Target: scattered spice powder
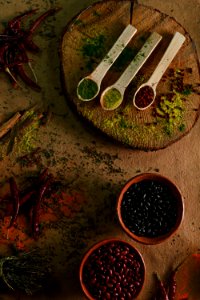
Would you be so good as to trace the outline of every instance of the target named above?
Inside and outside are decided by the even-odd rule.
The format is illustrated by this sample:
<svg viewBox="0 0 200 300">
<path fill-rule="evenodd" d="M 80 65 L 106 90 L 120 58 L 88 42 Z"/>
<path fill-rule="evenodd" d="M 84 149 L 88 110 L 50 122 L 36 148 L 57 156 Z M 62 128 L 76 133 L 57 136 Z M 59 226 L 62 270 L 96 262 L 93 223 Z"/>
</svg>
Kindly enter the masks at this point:
<svg viewBox="0 0 200 300">
<path fill-rule="evenodd" d="M 158 96 L 156 100 L 155 115 L 158 123 L 161 124 L 165 133 L 170 136 L 178 129 L 180 132 L 184 132 L 186 130 L 186 126 L 184 118 L 185 108 L 185 104 L 190 94 L 198 92 L 195 89 L 196 84 L 184 84 L 184 72 L 188 72 L 188 69 L 185 70 L 181 69 L 174 69 L 170 68 L 168 72 L 168 75 L 170 79 L 170 92 L 166 94 Z M 192 70 L 189 69 L 189 72 L 192 72 Z"/>
<path fill-rule="evenodd" d="M 77 92 L 80 97 L 86 101 L 91 99 L 96 96 L 96 95 L 98 91 L 98 85 L 92 80 L 87 78 L 83 80 L 82 80 L 78 86 L 78 90 Z"/>
<path fill-rule="evenodd" d="M 80 50 L 81 53 L 86 62 L 86 67 L 89 71 L 90 70 L 94 69 L 94 65 L 98 63 L 99 62 L 98 60 L 102 59 L 104 56 L 106 52 L 105 45 L 105 41 L 106 39 L 104 35 L 103 34 L 99 34 L 94 37 L 88 37 L 83 39 L 83 44 Z"/>
<path fill-rule="evenodd" d="M 104 94 L 103 99 L 104 107 L 108 109 L 112 109 L 117 108 L 122 99 L 122 95 L 121 94 L 116 88 L 113 88 L 109 90 Z"/>
<path fill-rule="evenodd" d="M 80 193 L 79 191 L 68 189 L 68 185 L 60 181 L 54 179 L 46 193 L 40 206 L 39 229 L 41 233 L 41 237 L 45 237 L 46 231 L 50 228 L 59 227 L 58 221 L 63 222 L 72 220 L 78 215 L 82 208 L 83 204 L 87 202 L 83 192 Z M 7 245 L 14 244 L 17 249 L 29 251 L 35 241 L 32 236 L 32 219 L 34 196 L 21 206 L 16 221 L 12 227 L 8 229 L 11 220 L 10 216 L 13 216 L 13 208 L 9 191 L 9 187 L 6 182 L 1 188 L 1 199 L 0 206 L 1 226 L 0 235 L 2 243 L 6 243 Z M 24 192 L 32 188 L 35 181 L 39 177 L 33 175 L 24 179 L 23 187 L 21 188 L 20 195 L 24 196 Z"/>
</svg>

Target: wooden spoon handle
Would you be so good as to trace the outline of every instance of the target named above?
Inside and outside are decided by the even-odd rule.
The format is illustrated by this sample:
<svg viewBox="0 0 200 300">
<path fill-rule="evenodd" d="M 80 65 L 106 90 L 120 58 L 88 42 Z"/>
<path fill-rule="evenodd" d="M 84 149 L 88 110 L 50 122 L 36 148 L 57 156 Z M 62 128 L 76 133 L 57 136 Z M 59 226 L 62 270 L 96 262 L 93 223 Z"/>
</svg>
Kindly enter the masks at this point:
<svg viewBox="0 0 200 300">
<path fill-rule="evenodd" d="M 112 65 L 124 49 L 128 43 L 137 31 L 137 29 L 133 26 L 130 23 L 124 30 L 119 37 L 112 47 L 100 63 L 92 73 L 91 72 L 90 78 L 91 78 L 98 83 L 100 83 L 107 72 Z"/>
<path fill-rule="evenodd" d="M 155 89 L 158 83 L 162 77 L 168 67 L 177 53 L 181 47 L 185 40 L 185 38 L 181 33 L 177 32 L 176 32 L 169 45 L 163 56 L 153 73 L 148 81 L 148 84 L 153 86 L 152 87 Z"/>
<path fill-rule="evenodd" d="M 136 55 L 132 61 L 116 82 L 115 84 L 114 84 L 116 88 L 120 89 L 121 93 L 122 93 L 129 84 L 146 61 L 158 44 L 162 38 L 162 36 L 155 32 L 153 32 L 149 37 L 138 53 Z"/>
</svg>

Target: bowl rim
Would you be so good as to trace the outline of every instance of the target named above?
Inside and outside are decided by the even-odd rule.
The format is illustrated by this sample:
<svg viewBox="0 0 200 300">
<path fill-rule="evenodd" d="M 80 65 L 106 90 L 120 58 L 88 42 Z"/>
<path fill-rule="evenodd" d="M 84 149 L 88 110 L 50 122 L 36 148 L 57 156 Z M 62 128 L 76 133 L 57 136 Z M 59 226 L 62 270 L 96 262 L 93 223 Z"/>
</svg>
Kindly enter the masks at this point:
<svg viewBox="0 0 200 300">
<path fill-rule="evenodd" d="M 141 292 L 144 285 L 146 274 L 146 268 L 145 263 L 143 257 L 138 249 L 129 242 L 121 239 L 122 238 L 118 238 L 114 237 L 115 238 L 107 238 L 100 241 L 96 243 L 87 250 L 82 259 L 81 262 L 79 270 L 79 279 L 82 290 L 87 298 L 90 300 L 95 300 L 88 290 L 86 286 L 83 281 L 83 269 L 86 262 L 88 258 L 95 250 L 104 245 L 114 242 L 119 242 L 125 244 L 126 244 L 130 247 L 136 252 L 140 259 L 142 263 L 141 265 L 143 269 L 143 279 L 140 290 L 139 291 L 136 296 L 137 297 L 140 293 Z"/>
<path fill-rule="evenodd" d="M 182 222 L 184 217 L 184 203 L 182 194 L 180 190 L 176 184 L 170 179 L 167 177 L 157 173 L 145 172 L 146 173 L 141 173 L 131 178 L 125 183 L 120 192 L 117 201 L 117 214 L 119 222 L 123 230 L 134 240 L 140 243 L 148 245 L 153 245 L 158 244 L 166 240 L 170 237 L 175 234 Z M 156 237 L 149 238 L 149 237 L 138 236 L 130 231 L 123 221 L 123 219 L 121 213 L 121 205 L 123 198 L 124 194 L 127 190 L 132 184 L 137 183 L 144 180 L 152 180 L 152 179 L 157 181 L 164 182 L 170 187 L 174 194 L 176 194 L 176 198 L 178 202 L 178 214 L 177 218 L 176 223 L 171 229 L 169 232 L 160 236 Z"/>
</svg>

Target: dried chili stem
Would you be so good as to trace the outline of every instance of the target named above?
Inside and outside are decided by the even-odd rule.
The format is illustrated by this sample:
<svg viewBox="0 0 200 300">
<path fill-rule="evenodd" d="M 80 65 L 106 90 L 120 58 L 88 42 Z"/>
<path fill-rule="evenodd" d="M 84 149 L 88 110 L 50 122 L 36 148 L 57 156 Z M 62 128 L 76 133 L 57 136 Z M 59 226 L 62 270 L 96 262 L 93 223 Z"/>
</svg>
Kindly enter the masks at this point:
<svg viewBox="0 0 200 300">
<path fill-rule="evenodd" d="M 36 84 L 38 81 L 38 80 L 35 72 L 30 61 L 29 60 L 28 65 L 34 77 Z"/>
<path fill-rule="evenodd" d="M 5 72 L 7 72 L 17 85 L 22 88 L 22 87 L 19 83 L 11 72 L 9 68 L 7 66 L 5 69 Z"/>
</svg>

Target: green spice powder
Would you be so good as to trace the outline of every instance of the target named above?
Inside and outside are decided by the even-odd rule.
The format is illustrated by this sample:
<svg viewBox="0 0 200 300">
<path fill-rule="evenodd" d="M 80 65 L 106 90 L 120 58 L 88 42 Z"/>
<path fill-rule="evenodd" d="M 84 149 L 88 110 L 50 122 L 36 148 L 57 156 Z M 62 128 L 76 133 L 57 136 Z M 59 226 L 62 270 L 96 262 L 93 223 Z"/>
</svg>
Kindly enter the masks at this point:
<svg viewBox="0 0 200 300">
<path fill-rule="evenodd" d="M 86 100 L 86 101 L 91 99 L 92 98 L 96 95 L 98 91 L 98 87 L 96 83 L 92 80 L 88 79 L 85 79 L 79 84 L 78 89 L 78 94 L 82 99 Z"/>
<path fill-rule="evenodd" d="M 111 89 L 107 92 L 105 94 L 103 100 L 104 98 L 104 107 L 108 109 L 117 107 L 122 98 L 121 94 L 117 89 L 113 88 Z"/>
</svg>

